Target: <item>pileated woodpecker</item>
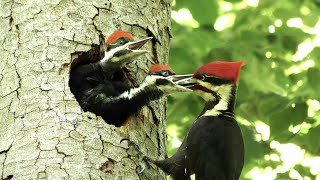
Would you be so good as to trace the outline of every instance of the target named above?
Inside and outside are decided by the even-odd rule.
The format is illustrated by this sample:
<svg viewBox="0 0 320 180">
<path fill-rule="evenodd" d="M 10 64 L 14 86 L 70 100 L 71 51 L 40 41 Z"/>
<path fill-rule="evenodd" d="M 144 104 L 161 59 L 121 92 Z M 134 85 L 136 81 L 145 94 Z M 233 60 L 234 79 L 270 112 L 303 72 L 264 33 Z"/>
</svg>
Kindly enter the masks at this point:
<svg viewBox="0 0 320 180">
<path fill-rule="evenodd" d="M 211 62 L 200 67 L 193 75 L 191 80 L 184 82 L 184 86 L 192 89 L 194 93 L 200 95 L 205 101 L 204 109 L 193 124 L 179 149 L 172 157 L 162 160 L 153 160 L 143 155 L 142 153 L 132 141 L 129 141 L 128 145 L 136 150 L 141 157 L 140 158 L 155 164 L 168 174 L 172 176 L 175 180 L 186 180 L 190 179 L 190 175 L 195 174 L 196 180 L 235 180 L 239 179 L 243 167 L 244 159 L 244 148 L 242 134 L 234 116 L 234 107 L 236 99 L 236 91 L 239 78 L 240 69 L 245 64 L 242 62 Z"/>
<path fill-rule="evenodd" d="M 90 111 L 98 115 L 101 114 L 102 109 L 95 109 L 102 100 L 106 97 L 116 96 L 129 89 L 128 85 L 117 80 L 113 77 L 116 72 L 120 71 L 123 66 L 133 61 L 135 57 L 137 57 L 148 52 L 148 51 L 139 49 L 151 39 L 151 37 L 149 37 L 135 42 L 132 34 L 119 30 L 109 36 L 105 43 L 101 44 L 100 50 L 106 50 L 105 52 L 101 52 L 91 51 L 81 56 L 80 62 L 73 66 L 72 67 L 70 73 L 69 86 L 71 91 L 84 111 Z M 100 57 L 103 59 L 94 59 Z"/>
<path fill-rule="evenodd" d="M 122 81 L 120 81 L 113 77 L 115 73 L 121 69 L 126 64 L 133 61 L 133 58 L 148 52 L 144 50 L 139 50 L 147 41 L 151 39 L 150 37 L 138 41 L 132 42 L 134 37 L 130 34 L 123 31 L 117 31 L 108 38 L 106 43 L 107 47 L 104 56 L 101 60 L 90 60 L 92 63 L 81 65 L 83 64 L 78 65 L 71 69 L 69 84 L 71 91 L 84 111 L 89 111 L 101 116 L 107 123 L 119 126 L 131 115 L 135 113 L 143 106 L 152 100 L 158 99 L 165 94 L 174 91 L 189 91 L 191 90 L 175 84 L 174 82 L 184 78 L 174 74 L 168 66 L 160 65 L 155 65 L 150 68 L 150 74 L 139 87 L 132 87 Z"/>
<path fill-rule="evenodd" d="M 167 66 L 161 65 L 155 65 L 150 68 L 150 73 L 139 87 L 130 87 L 120 81 L 104 81 L 104 83 L 100 84 L 98 88 L 93 90 L 92 95 L 87 98 L 93 99 L 94 103 L 88 103 L 87 105 L 88 111 L 94 112 L 96 114 L 101 116 L 107 123 L 119 126 L 124 123 L 129 116 L 135 113 L 150 101 L 158 99 L 164 95 L 169 93 L 176 92 L 190 91 L 189 89 L 182 86 L 176 85 L 175 82 L 178 82 L 182 79 L 184 79 L 184 75 L 175 75 Z"/>
</svg>

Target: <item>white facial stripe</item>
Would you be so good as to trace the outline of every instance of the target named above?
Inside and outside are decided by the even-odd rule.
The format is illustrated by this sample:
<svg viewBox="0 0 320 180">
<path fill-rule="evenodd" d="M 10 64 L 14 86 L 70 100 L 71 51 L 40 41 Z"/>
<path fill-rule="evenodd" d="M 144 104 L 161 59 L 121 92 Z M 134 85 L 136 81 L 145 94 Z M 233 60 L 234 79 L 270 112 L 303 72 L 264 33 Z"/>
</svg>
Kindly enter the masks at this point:
<svg viewBox="0 0 320 180">
<path fill-rule="evenodd" d="M 214 86 L 211 84 L 210 83 L 199 80 L 196 80 L 196 82 L 202 86 L 207 88 L 208 89 L 213 89 Z"/>
<path fill-rule="evenodd" d="M 114 59 L 114 54 L 119 51 L 127 48 L 129 44 L 128 42 L 127 44 L 114 48 L 108 51 L 105 51 L 105 55 L 103 59 L 100 61 L 103 65 L 104 62 L 112 60 L 114 62 L 118 61 L 120 59 L 118 58 L 119 59 Z"/>
<path fill-rule="evenodd" d="M 156 78 L 157 77 L 151 76 L 147 76 L 144 81 L 140 86 L 136 88 L 132 88 L 129 90 L 124 92 L 118 96 L 117 97 L 113 97 L 105 99 L 105 102 L 109 102 L 114 100 L 118 100 L 123 98 L 124 99 L 129 99 L 129 100 L 131 99 L 141 92 L 146 86 L 151 86 L 149 85 L 155 84 Z"/>
<path fill-rule="evenodd" d="M 122 49 L 124 49 L 124 47 L 122 46 L 118 46 L 120 47 L 117 47 L 108 51 L 105 51 L 105 55 L 103 59 L 99 62 L 101 62 L 101 64 L 105 64 L 105 62 L 109 61 L 111 58 L 112 60 L 112 58 L 116 52 Z"/>
<path fill-rule="evenodd" d="M 214 95 L 210 93 L 199 90 L 195 90 L 196 94 L 197 92 L 199 96 L 200 95 L 204 100 L 209 101 L 214 101 L 215 99 Z M 209 83 L 205 82 L 195 79 L 196 82 L 202 86 L 208 88 L 208 89 L 212 89 L 215 87 L 213 86 Z"/>
<path fill-rule="evenodd" d="M 216 116 L 222 113 L 220 112 L 228 109 L 228 103 L 230 99 L 232 89 L 232 85 L 226 84 L 224 85 L 218 86 L 214 86 L 216 87 L 211 86 L 213 91 L 217 93 L 220 96 L 220 100 L 217 105 L 215 105 L 213 109 L 209 110 L 208 110 L 202 115 L 207 116 Z"/>
</svg>

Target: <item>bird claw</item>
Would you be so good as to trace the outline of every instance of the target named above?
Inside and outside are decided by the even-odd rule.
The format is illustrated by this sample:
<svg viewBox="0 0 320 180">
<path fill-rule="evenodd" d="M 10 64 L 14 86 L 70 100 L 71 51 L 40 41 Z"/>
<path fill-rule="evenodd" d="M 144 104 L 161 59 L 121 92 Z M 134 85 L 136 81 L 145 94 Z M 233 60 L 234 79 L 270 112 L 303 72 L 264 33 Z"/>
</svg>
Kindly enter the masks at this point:
<svg viewBox="0 0 320 180">
<path fill-rule="evenodd" d="M 140 161 L 139 166 L 140 168 L 141 166 L 141 170 L 137 173 L 140 174 L 145 170 L 146 166 L 142 163 Z"/>
<path fill-rule="evenodd" d="M 148 168 L 150 167 L 149 163 L 147 161 L 148 158 L 140 151 L 140 149 L 139 145 L 127 138 L 125 138 L 121 140 L 120 143 L 124 142 L 122 141 L 127 141 L 128 145 L 128 146 L 127 150 L 131 150 L 130 149 L 134 151 L 136 156 L 138 157 L 139 163 L 139 167 L 141 167 L 141 169 L 138 173 L 140 174 L 141 173 L 146 169 L 146 164 Z M 145 163 L 142 163 L 143 162 Z"/>
</svg>

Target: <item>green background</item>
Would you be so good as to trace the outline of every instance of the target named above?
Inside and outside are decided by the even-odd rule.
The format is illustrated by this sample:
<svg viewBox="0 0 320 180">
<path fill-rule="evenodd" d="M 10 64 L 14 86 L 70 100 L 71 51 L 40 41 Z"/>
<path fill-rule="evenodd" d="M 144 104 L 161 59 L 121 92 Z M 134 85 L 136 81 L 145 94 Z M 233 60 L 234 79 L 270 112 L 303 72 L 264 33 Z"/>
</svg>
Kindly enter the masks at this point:
<svg viewBox="0 0 320 180">
<path fill-rule="evenodd" d="M 320 0 L 230 0 L 226 1 L 218 0 L 177 0 L 173 2 L 172 21 L 172 38 L 169 64 L 177 74 L 192 73 L 203 64 L 216 60 L 231 61 L 245 60 L 246 66 L 241 70 L 240 83 L 238 89 L 236 109 L 236 117 L 241 127 L 245 142 L 245 166 L 242 173 L 241 179 L 316 179 L 320 180 L 320 60 Z M 170 156 L 174 153 L 191 125 L 203 108 L 203 103 L 202 99 L 192 94 L 175 94 L 167 98 L 169 102 L 167 128 L 169 141 L 168 146 Z"/>
</svg>

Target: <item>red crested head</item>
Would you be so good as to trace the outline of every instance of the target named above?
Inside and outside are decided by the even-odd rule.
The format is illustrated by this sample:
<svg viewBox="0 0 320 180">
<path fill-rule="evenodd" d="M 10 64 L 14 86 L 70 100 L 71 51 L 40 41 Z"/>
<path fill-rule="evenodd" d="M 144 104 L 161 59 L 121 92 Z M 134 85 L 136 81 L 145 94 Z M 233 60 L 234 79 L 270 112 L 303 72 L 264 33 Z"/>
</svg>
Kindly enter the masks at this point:
<svg viewBox="0 0 320 180">
<path fill-rule="evenodd" d="M 121 30 L 116 30 L 118 31 L 113 32 L 108 38 L 106 42 L 106 44 L 107 46 L 116 42 L 119 38 L 124 37 L 128 38 L 133 41 L 134 41 L 134 37 L 129 33 Z"/>
<path fill-rule="evenodd" d="M 161 71 L 165 71 L 165 70 L 169 71 L 173 73 L 173 71 L 169 66 L 160 64 L 154 64 L 156 65 L 152 65 L 149 69 L 149 73 L 153 73 Z"/>
<path fill-rule="evenodd" d="M 232 62 L 214 61 L 216 62 L 211 62 L 202 66 L 194 73 L 193 77 L 204 73 L 208 75 L 214 76 L 218 78 L 229 80 L 236 84 L 239 80 L 240 71 L 241 67 L 245 65 L 246 64 L 242 61 L 236 62 Z"/>
</svg>

